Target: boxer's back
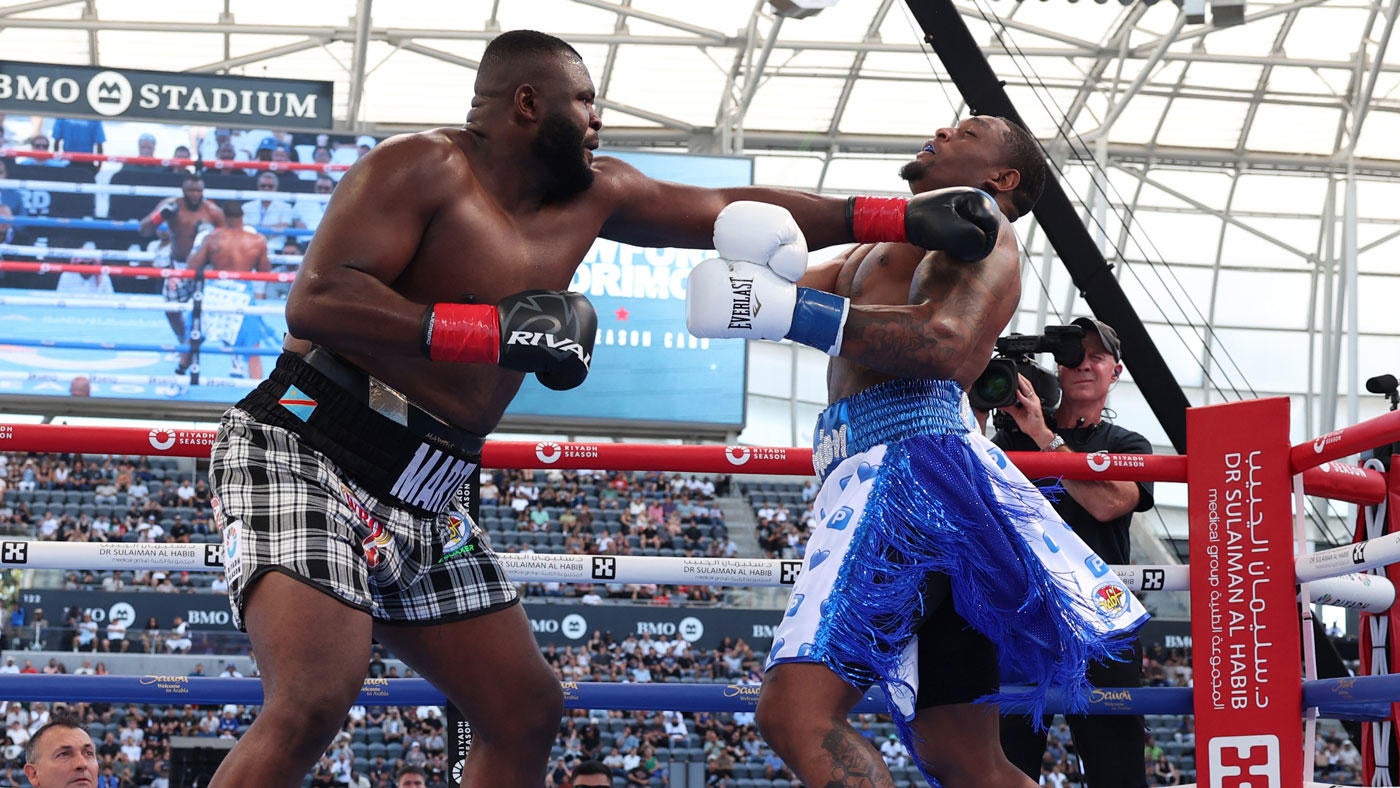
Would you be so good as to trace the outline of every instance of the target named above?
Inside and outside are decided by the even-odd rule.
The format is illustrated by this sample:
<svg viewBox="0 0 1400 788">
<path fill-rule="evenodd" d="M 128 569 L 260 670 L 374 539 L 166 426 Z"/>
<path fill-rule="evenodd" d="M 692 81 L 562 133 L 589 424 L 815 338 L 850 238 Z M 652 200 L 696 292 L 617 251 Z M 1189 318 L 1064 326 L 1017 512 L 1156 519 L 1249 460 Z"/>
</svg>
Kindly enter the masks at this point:
<svg viewBox="0 0 1400 788">
<path fill-rule="evenodd" d="M 259 263 L 265 259 L 267 244 L 266 239 L 260 235 L 248 232 L 240 228 L 234 229 L 225 227 L 215 231 L 208 236 L 204 243 L 210 246 L 209 259 L 212 269 L 224 271 L 250 272 L 260 270 Z"/>
</svg>

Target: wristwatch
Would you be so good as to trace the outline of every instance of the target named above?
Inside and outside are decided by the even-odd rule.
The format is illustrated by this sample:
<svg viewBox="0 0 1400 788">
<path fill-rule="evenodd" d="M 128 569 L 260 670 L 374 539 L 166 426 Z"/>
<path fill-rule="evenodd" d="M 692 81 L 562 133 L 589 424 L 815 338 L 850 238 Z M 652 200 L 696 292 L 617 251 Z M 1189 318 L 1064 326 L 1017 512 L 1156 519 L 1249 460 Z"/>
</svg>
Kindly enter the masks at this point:
<svg viewBox="0 0 1400 788">
<path fill-rule="evenodd" d="M 1066 445 L 1064 438 L 1058 434 L 1055 434 L 1051 441 L 1041 450 L 1044 452 L 1052 452 L 1057 450 L 1061 447 Z"/>
</svg>

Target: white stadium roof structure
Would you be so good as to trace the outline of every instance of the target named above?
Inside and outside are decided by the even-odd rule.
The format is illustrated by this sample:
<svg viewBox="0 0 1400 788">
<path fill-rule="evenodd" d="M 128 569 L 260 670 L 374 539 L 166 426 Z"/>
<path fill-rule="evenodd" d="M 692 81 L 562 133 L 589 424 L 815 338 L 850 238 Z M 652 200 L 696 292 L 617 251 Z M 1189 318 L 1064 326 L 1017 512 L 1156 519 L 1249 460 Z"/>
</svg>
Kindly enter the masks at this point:
<svg viewBox="0 0 1400 788">
<path fill-rule="evenodd" d="M 1375 0 L 1186 0 L 1186 4 L 1052 0 L 937 0 L 959 14 L 1013 103 L 1055 162 L 1065 191 L 1190 404 L 1272 395 L 1293 397 L 1294 441 L 1382 412 L 1387 404 L 1363 389 L 1366 377 L 1400 370 L 1400 210 L 1400 53 L 1388 48 L 1400 3 Z M 0 54 L 11 60 L 334 80 L 337 128 L 376 135 L 462 122 L 481 50 L 497 31 L 533 27 L 562 36 L 582 52 L 598 86 L 605 146 L 752 156 L 757 183 L 836 193 L 901 192 L 895 172 L 935 130 L 969 111 L 949 67 L 929 45 L 911 7 L 933 6 L 923 0 L 470 0 L 459 2 L 192 0 L 162 5 L 126 0 L 32 0 L 0 3 Z M 752 384 L 750 415 L 796 413 L 744 439 L 800 443 L 823 396 L 819 359 L 800 350 L 754 344 L 750 367 L 797 369 L 791 381 Z M 1034 218 L 1018 223 L 1027 254 L 1021 314 L 1012 328 L 1025 334 L 1091 311 Z M 1110 398 L 1120 423 L 1148 434 L 1163 451 L 1173 444 L 1135 381 L 1127 379 Z"/>
</svg>

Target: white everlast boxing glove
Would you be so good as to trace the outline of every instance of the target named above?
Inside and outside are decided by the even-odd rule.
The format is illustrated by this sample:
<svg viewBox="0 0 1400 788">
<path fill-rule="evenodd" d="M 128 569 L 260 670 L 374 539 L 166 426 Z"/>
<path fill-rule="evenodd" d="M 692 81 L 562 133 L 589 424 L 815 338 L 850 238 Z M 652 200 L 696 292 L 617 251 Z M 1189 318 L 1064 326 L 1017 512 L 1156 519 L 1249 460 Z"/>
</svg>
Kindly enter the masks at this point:
<svg viewBox="0 0 1400 788">
<path fill-rule="evenodd" d="M 711 259 L 698 264 L 689 275 L 686 306 L 687 328 L 693 336 L 708 338 L 788 339 L 817 348 L 833 356 L 840 354 L 842 334 L 850 306 L 849 299 L 814 289 L 797 286 L 764 266 L 748 262 Z"/>
<path fill-rule="evenodd" d="M 804 235 L 787 209 L 774 204 L 750 201 L 737 201 L 726 206 L 716 218 L 713 237 L 715 248 L 721 258 L 736 262 L 746 262 L 764 265 L 789 281 L 795 282 L 805 273 L 808 263 L 808 249 Z"/>
</svg>

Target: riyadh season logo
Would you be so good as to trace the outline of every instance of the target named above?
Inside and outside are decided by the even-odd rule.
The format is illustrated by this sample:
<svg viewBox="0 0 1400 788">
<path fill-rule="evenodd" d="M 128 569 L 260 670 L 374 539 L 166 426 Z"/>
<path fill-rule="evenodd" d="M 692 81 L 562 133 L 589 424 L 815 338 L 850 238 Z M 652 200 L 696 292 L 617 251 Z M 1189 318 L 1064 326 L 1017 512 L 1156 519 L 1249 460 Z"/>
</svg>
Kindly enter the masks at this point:
<svg viewBox="0 0 1400 788">
<path fill-rule="evenodd" d="M 1316 439 L 1312 443 L 1312 447 L 1315 453 L 1320 454 L 1329 446 L 1340 441 L 1342 437 L 1342 431 L 1338 430 L 1326 434 Z"/>
<path fill-rule="evenodd" d="M 554 464 L 564 457 L 571 460 L 586 459 L 600 459 L 600 450 L 598 446 L 591 444 L 583 444 L 573 443 L 565 445 L 552 441 L 539 441 L 535 447 L 535 454 L 538 460 L 545 464 Z"/>
<path fill-rule="evenodd" d="M 153 428 L 148 435 L 149 444 L 155 449 L 161 451 L 166 451 L 175 445 L 177 438 L 175 431 L 166 429 Z"/>
<path fill-rule="evenodd" d="M 781 462 L 787 460 L 787 450 L 782 448 L 755 448 L 740 446 L 730 446 L 725 448 L 724 455 L 726 460 L 732 465 L 741 466 L 753 459 L 761 461 L 776 461 Z"/>
<path fill-rule="evenodd" d="M 1103 451 L 1099 451 L 1085 455 L 1088 467 L 1095 472 L 1101 473 L 1116 465 L 1120 468 L 1146 468 L 1146 462 L 1145 455 L 1125 454 L 1113 454 Z"/>
<path fill-rule="evenodd" d="M 104 116 L 115 116 L 124 113 L 130 106 L 134 92 L 129 80 L 121 73 L 109 70 L 97 73 L 90 79 L 86 88 L 86 98 L 93 111 Z"/>
<path fill-rule="evenodd" d="M 538 460 L 544 463 L 549 464 L 556 463 L 563 453 L 562 446 L 555 442 L 543 441 L 536 444 L 535 453 Z"/>
<path fill-rule="evenodd" d="M 1359 478 L 1366 478 L 1366 471 L 1362 468 L 1355 466 L 1337 462 L 1327 462 L 1317 466 L 1323 473 L 1336 473 L 1342 475 L 1347 475 Z"/>
</svg>

